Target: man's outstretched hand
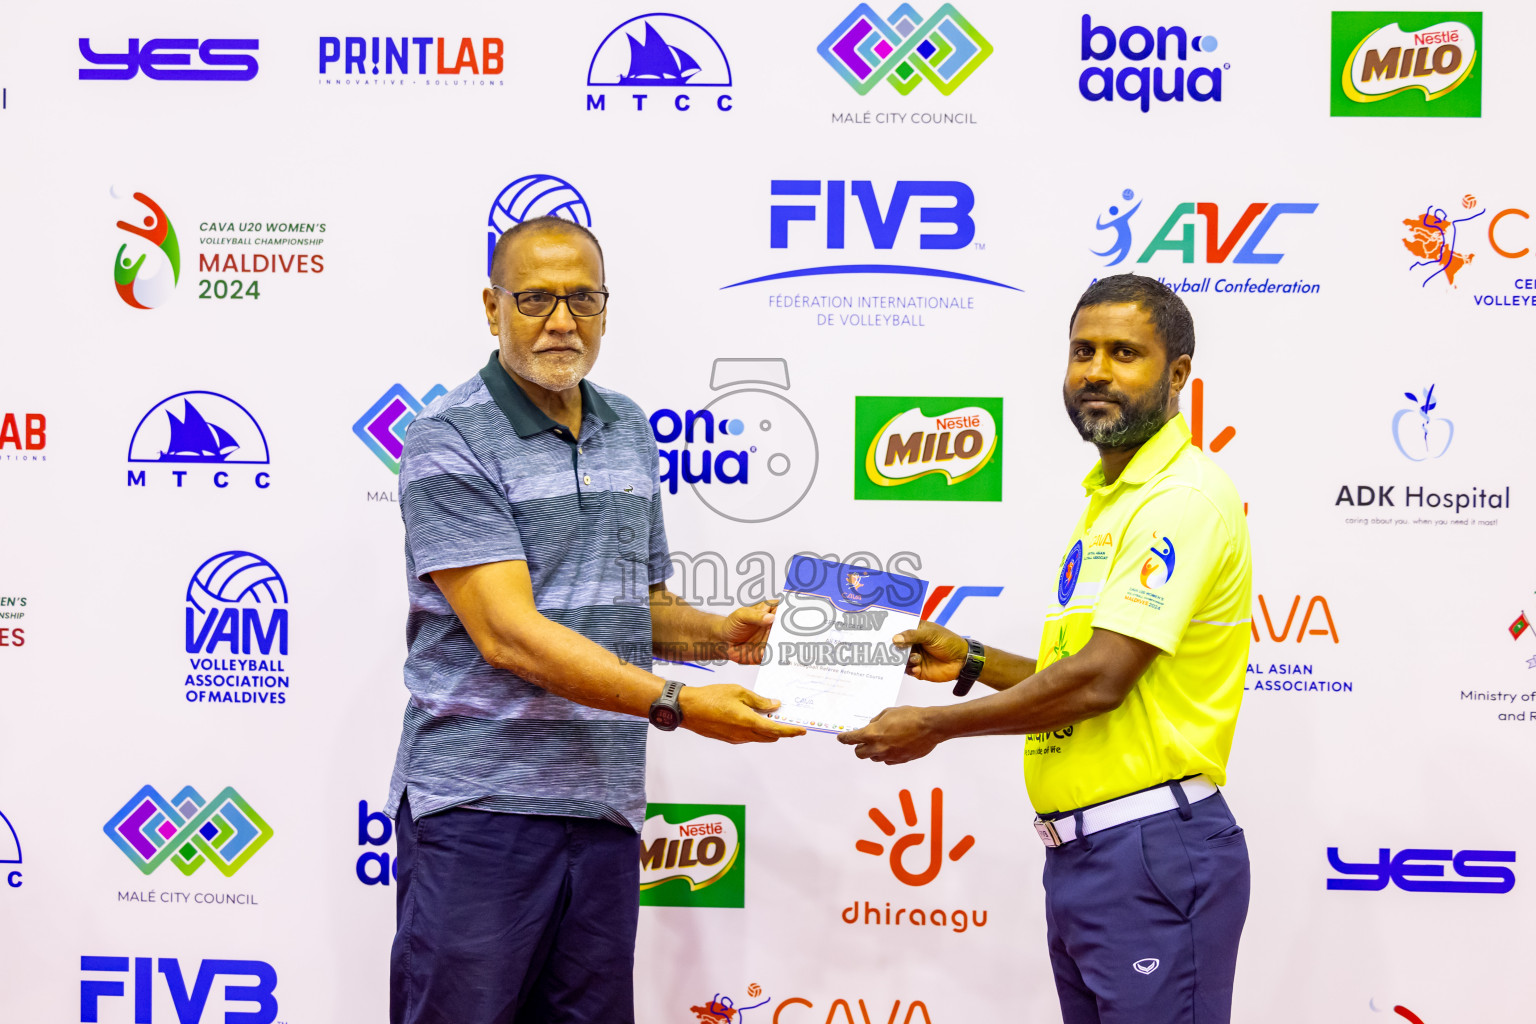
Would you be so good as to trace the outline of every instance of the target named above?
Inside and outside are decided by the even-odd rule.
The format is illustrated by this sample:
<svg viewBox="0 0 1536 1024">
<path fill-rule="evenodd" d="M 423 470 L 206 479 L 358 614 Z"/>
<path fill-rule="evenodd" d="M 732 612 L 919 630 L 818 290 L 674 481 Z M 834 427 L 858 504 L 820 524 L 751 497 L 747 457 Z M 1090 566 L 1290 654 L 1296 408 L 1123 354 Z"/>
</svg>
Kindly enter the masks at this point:
<svg viewBox="0 0 1536 1024">
<path fill-rule="evenodd" d="M 906 706 L 885 709 L 879 713 L 863 728 L 840 734 L 839 742 L 855 746 L 855 755 L 860 758 L 891 764 L 897 764 L 918 759 L 929 754 L 943 737 L 935 733 L 929 726 L 924 709 Z"/>
</svg>

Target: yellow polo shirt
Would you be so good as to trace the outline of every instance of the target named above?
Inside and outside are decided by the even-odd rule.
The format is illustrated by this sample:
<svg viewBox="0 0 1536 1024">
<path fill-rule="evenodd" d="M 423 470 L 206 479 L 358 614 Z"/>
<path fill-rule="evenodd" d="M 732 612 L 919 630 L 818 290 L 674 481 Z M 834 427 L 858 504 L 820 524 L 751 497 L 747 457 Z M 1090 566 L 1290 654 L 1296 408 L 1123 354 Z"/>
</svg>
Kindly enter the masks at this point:
<svg viewBox="0 0 1536 1024">
<path fill-rule="evenodd" d="M 1064 811 L 1108 800 L 1173 779 L 1202 773 L 1222 785 L 1245 682 L 1251 618 L 1251 554 L 1243 505 L 1231 480 L 1192 441 L 1185 419 L 1179 414 L 1143 445 L 1116 481 L 1106 485 L 1101 462 L 1083 480 L 1089 503 L 1066 548 L 1042 632 L 1038 670 L 1083 648 L 1095 627 L 1149 642 L 1161 650 L 1119 708 L 1058 731 L 1026 736 L 1024 773 L 1032 804 L 1041 813 Z"/>
</svg>

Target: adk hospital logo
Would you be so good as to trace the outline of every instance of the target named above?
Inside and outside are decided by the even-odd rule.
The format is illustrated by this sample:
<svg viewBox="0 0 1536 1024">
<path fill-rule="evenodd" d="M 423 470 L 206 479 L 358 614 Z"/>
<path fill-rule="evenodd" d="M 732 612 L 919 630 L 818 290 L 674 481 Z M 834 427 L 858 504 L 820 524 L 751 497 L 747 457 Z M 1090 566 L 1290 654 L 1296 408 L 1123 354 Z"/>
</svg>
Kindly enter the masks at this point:
<svg viewBox="0 0 1536 1024">
<path fill-rule="evenodd" d="M 675 113 L 706 109 L 729 113 L 733 108 L 731 67 L 723 47 L 707 28 L 687 17 L 666 13 L 652 13 L 628 19 L 609 32 L 594 51 L 587 73 L 586 110 L 630 109 L 641 114 L 667 108 Z"/>
<path fill-rule="evenodd" d="M 649 803 L 640 842 L 640 902 L 642 906 L 745 907 L 745 806 L 737 805 L 667 804 Z"/>
<path fill-rule="evenodd" d="M 1002 497 L 1002 472 L 1003 398 L 864 397 L 855 398 L 855 443 L 854 498 L 862 500 L 945 500 L 1000 501 Z"/>
<path fill-rule="evenodd" d="M 275 567 L 263 557 L 248 551 L 225 551 L 208 558 L 195 571 L 186 589 L 184 644 L 190 667 L 184 682 L 185 701 L 197 703 L 275 706 L 285 704 L 290 682 L 285 660 L 289 652 L 288 588 Z"/>
<path fill-rule="evenodd" d="M 781 358 L 753 359 L 720 358 L 713 362 L 709 388 L 722 393 L 700 408 L 658 408 L 648 419 L 658 447 L 660 482 L 667 494 L 677 495 L 681 483 L 690 487 L 699 499 L 716 514 L 735 522 L 754 523 L 779 518 L 801 503 L 816 478 L 820 449 L 813 427 L 803 411 L 787 395 L 791 384 L 787 361 Z"/>
</svg>

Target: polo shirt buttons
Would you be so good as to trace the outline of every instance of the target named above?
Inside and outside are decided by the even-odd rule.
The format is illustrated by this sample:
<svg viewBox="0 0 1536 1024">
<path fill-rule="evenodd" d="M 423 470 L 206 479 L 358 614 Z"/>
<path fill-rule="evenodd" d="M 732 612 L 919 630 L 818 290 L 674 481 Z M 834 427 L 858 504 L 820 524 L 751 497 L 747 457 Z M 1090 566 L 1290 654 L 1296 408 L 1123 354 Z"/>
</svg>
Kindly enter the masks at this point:
<svg viewBox="0 0 1536 1024">
<path fill-rule="evenodd" d="M 584 484 L 591 485 L 591 479 L 590 475 L 584 475 L 583 480 Z"/>
</svg>

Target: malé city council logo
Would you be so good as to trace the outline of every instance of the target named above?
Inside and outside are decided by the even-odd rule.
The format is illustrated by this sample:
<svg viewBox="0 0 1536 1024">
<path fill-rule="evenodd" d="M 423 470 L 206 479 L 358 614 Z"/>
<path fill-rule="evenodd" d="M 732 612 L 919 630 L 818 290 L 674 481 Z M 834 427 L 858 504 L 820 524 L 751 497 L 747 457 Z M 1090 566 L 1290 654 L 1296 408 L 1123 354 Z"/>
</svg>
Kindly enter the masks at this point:
<svg viewBox="0 0 1536 1024">
<path fill-rule="evenodd" d="M 353 426 L 354 433 L 393 474 L 400 474 L 403 442 L 407 428 L 429 403 L 446 393 L 446 388 L 437 384 L 418 400 L 402 385 L 397 383 L 382 395 Z"/>
<path fill-rule="evenodd" d="M 945 4 L 926 20 L 909 4 L 900 4 L 888 19 L 880 17 L 868 3 L 862 3 L 818 45 L 818 54 L 861 95 L 866 95 L 882 81 L 888 82 L 900 95 L 908 95 L 925 80 L 948 97 L 993 53 L 993 46 L 950 4 Z"/>
<path fill-rule="evenodd" d="M 1481 117 L 1481 72 L 1478 68 L 1482 30 L 1482 12 L 1410 11 L 1333 11 L 1330 98 L 1330 116 L 1443 117 Z"/>
<path fill-rule="evenodd" d="M 105 833 L 143 874 L 150 875 L 168 860 L 187 877 L 209 862 L 226 877 L 233 875 L 251 859 L 274 834 L 273 830 L 235 789 L 227 786 L 210 801 L 205 801 L 192 786 L 185 787 L 168 801 L 153 786 L 145 785 L 102 827 Z"/>
<path fill-rule="evenodd" d="M 120 244 L 114 263 L 114 281 L 118 294 L 126 304 L 137 309 L 153 309 L 167 302 L 179 282 L 180 252 L 176 232 L 164 210 L 150 197 L 141 192 L 134 192 L 131 197 L 148 210 L 137 224 L 118 219 L 116 227 L 135 237 Z M 124 198 L 114 187 L 110 193 L 115 200 Z"/>
<path fill-rule="evenodd" d="M 530 174 L 515 179 L 503 188 L 493 201 L 487 221 L 487 277 L 491 272 L 491 263 L 496 243 L 505 231 L 527 219 L 548 216 L 559 217 L 590 228 L 593 222 L 586 201 L 574 185 L 563 179 L 549 174 Z"/>
</svg>

